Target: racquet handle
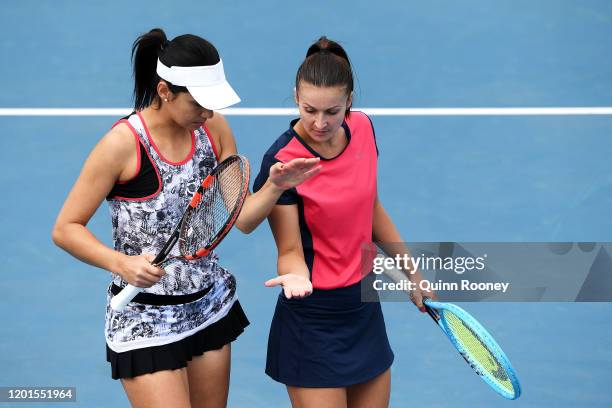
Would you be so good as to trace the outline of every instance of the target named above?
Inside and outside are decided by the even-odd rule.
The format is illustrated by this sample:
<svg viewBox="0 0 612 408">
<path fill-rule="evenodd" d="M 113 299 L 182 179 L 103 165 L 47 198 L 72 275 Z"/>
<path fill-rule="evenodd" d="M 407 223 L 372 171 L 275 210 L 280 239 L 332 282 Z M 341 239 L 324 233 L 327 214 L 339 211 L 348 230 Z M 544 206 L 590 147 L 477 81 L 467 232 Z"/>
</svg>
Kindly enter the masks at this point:
<svg viewBox="0 0 612 408">
<path fill-rule="evenodd" d="M 139 287 L 129 284 L 124 288 L 116 295 L 112 298 L 110 303 L 111 307 L 114 311 L 122 311 L 129 302 L 139 293 L 144 289 Z"/>
</svg>

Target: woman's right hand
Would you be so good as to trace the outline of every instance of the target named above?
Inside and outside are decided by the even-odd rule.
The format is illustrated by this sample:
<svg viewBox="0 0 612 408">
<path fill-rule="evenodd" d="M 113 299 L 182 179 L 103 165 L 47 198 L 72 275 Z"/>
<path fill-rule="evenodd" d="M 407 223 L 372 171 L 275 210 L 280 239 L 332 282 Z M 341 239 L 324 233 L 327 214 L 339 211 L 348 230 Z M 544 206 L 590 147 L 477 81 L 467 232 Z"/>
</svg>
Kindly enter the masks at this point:
<svg viewBox="0 0 612 408">
<path fill-rule="evenodd" d="M 156 256 L 145 252 L 144 254 L 132 256 L 126 255 L 123 256 L 120 262 L 118 273 L 122 278 L 130 284 L 137 287 L 146 288 L 150 287 L 159 281 L 164 276 L 166 272 L 162 269 L 153 265 L 152 262 Z"/>
<path fill-rule="evenodd" d="M 322 168 L 319 158 L 296 158 L 286 163 L 277 162 L 269 169 L 269 180 L 275 187 L 281 190 L 286 190 L 294 187 L 300 184 L 314 176 L 320 172 Z"/>
<path fill-rule="evenodd" d="M 302 298 L 308 296 L 312 293 L 313 289 L 312 283 L 307 277 L 292 273 L 288 273 L 269 280 L 265 282 L 265 287 L 272 287 L 280 285 L 283 287 L 284 294 L 287 299 L 296 298 Z"/>
</svg>

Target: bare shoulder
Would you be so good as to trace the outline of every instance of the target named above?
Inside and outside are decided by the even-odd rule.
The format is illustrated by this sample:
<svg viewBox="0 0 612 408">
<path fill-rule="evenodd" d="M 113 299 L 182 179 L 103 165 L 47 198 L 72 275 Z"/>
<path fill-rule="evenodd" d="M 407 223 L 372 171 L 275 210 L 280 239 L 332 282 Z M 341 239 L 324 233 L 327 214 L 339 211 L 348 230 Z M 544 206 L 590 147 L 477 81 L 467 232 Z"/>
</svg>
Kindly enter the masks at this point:
<svg viewBox="0 0 612 408">
<path fill-rule="evenodd" d="M 207 125 L 215 144 L 218 148 L 220 157 L 222 159 L 237 152 L 236 145 L 233 134 L 228 121 L 222 114 L 215 112 L 212 118 L 207 121 Z"/>
<path fill-rule="evenodd" d="M 128 125 L 124 123 L 120 123 L 108 131 L 101 139 L 94 151 L 104 155 L 119 162 L 123 162 L 123 163 L 136 153 L 136 146 L 135 137 Z"/>
<path fill-rule="evenodd" d="M 211 131 L 215 130 L 218 131 L 229 131 L 230 129 L 229 123 L 225 117 L 225 116 L 218 112 L 214 112 L 214 114 L 212 118 L 207 121 L 208 126 Z"/>
</svg>

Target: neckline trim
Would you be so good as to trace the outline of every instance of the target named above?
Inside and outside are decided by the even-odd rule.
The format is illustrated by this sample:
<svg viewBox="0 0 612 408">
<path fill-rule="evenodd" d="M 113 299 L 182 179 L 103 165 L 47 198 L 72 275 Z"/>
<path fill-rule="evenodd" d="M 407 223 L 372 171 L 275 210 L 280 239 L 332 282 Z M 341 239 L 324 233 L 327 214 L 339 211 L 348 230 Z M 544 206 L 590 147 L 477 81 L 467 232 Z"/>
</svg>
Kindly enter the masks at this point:
<svg viewBox="0 0 612 408">
<path fill-rule="evenodd" d="M 350 129 L 347 124 L 345 119 L 343 120 L 342 127 L 344 130 L 347 141 L 346 145 L 344 147 L 336 156 L 329 158 L 324 157 L 310 146 L 298 133 L 294 128 L 295 124 L 299 121 L 299 118 L 293 119 L 290 123 L 290 131 L 293 137 L 295 137 L 310 153 L 324 161 L 331 161 L 338 158 L 346 151 L 350 144 L 352 139 Z"/>
<path fill-rule="evenodd" d="M 166 163 L 171 165 L 176 166 L 184 165 L 192 159 L 195 152 L 196 143 L 194 131 L 190 131 L 191 139 L 191 148 L 185 159 L 178 162 L 174 162 L 166 158 L 161 152 L 152 137 L 149 130 L 147 125 L 143 117 L 140 112 L 136 112 L 141 121 L 147 137 L 153 148 L 160 159 Z"/>
</svg>

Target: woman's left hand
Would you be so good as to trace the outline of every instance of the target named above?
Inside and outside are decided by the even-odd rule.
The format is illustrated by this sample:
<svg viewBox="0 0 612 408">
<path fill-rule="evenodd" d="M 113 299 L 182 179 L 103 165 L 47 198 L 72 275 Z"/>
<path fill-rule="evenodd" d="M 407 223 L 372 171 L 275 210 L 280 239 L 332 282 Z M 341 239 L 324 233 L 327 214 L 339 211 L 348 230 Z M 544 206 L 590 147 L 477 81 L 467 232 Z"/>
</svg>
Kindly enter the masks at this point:
<svg viewBox="0 0 612 408">
<path fill-rule="evenodd" d="M 303 158 L 297 158 L 285 163 L 276 163 L 270 168 L 269 179 L 272 184 L 279 189 L 286 190 L 294 187 L 298 185 L 319 173 L 321 166 L 319 165 L 320 159 L 318 158 L 311 158 L 307 159 Z"/>
<path fill-rule="evenodd" d="M 421 281 L 425 280 L 418 271 L 410 276 L 410 280 L 414 285 L 414 290 L 410 291 L 410 299 L 421 312 L 426 312 L 423 302 L 425 298 L 429 298 L 433 300 L 437 299 L 436 292 L 428 290 L 422 288 Z"/>
<path fill-rule="evenodd" d="M 284 294 L 287 299 L 296 298 L 302 298 L 308 296 L 312 293 L 313 289 L 312 283 L 307 277 L 292 273 L 288 273 L 269 280 L 265 282 L 265 286 L 270 287 L 281 285 L 283 288 Z"/>
</svg>

